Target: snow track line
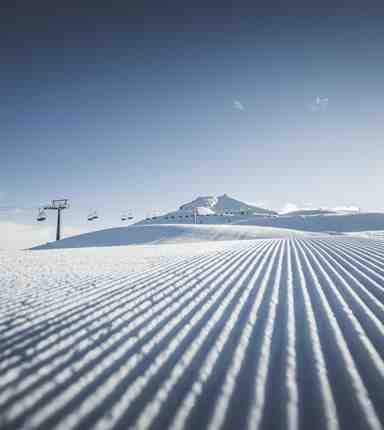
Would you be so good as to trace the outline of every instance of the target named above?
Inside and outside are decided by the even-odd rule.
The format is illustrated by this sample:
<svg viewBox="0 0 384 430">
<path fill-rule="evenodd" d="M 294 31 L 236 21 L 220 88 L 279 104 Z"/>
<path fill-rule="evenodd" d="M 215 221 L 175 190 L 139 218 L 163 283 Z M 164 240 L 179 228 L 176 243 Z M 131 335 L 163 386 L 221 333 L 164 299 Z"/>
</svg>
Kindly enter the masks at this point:
<svg viewBox="0 0 384 430">
<path fill-rule="evenodd" d="M 87 401 L 81 404 L 77 414 L 77 420 L 93 411 L 91 405 L 95 406 L 111 394 L 116 387 L 116 383 L 115 374 L 119 375 L 122 371 L 126 378 L 138 364 L 138 361 L 142 361 L 144 357 L 142 354 L 136 354 L 128 358 L 128 360 L 108 378 L 103 387 L 95 391 Z M 220 296 L 225 288 L 229 289 L 227 280 L 220 287 L 220 282 L 222 282 L 226 276 L 236 271 L 236 267 L 244 264 L 243 260 L 247 261 L 252 255 L 253 248 L 246 253 L 234 267 L 229 263 L 229 268 L 224 271 L 217 279 L 215 275 L 205 281 L 206 284 L 213 280 L 210 286 L 210 290 L 206 289 L 199 294 L 199 298 L 200 302 L 209 295 L 210 291 L 213 287 L 213 296 Z M 146 344 L 145 351 L 146 356 L 172 328 L 177 324 L 180 319 L 180 313 L 172 318 L 173 324 L 169 321 L 166 327 L 162 329 Z M 143 377 L 139 377 L 134 385 L 130 385 L 129 391 L 125 392 L 123 399 L 125 399 L 129 396 L 136 395 L 137 389 L 140 393 Z M 191 302 L 189 306 L 183 309 L 181 315 L 187 315 L 192 309 L 196 308 L 197 303 Z M 72 428 L 73 422 L 67 420 L 57 427 L 59 428 L 68 429 Z M 203 308 L 210 306 L 213 299 L 203 303 Z M 155 359 L 153 366 L 158 365 L 158 360 L 164 362 L 164 357 Z M 190 326 L 182 327 L 182 331 L 187 333 Z M 171 344 L 174 349 L 175 343 L 174 339 Z M 120 409 L 118 402 L 115 408 Z M 109 416 L 113 415 L 113 411 L 110 411 Z M 197 319 L 195 314 L 192 319 Z M 202 312 L 200 307 L 198 314 Z M 54 405 L 57 405 L 57 398 Z M 264 244 L 269 246 L 272 244 Z"/>
<path fill-rule="evenodd" d="M 157 279 L 164 274 L 185 266 L 185 270 L 188 270 L 188 267 L 201 260 L 204 260 L 205 255 L 192 258 L 186 263 L 185 261 L 170 264 L 162 267 L 160 264 L 158 268 L 152 268 L 145 272 L 140 274 L 131 274 L 131 275 L 114 278 L 104 276 L 104 282 L 98 282 L 98 278 L 88 278 L 88 282 L 82 285 L 88 285 L 89 288 L 81 290 L 81 296 L 87 293 L 87 300 L 96 298 L 102 300 L 104 296 L 109 296 L 111 291 L 106 292 L 103 290 L 99 291 L 102 287 L 118 285 L 123 281 L 125 281 L 129 284 L 139 282 L 143 280 L 147 282 L 153 279 Z M 49 314 L 45 313 L 46 314 L 39 315 L 43 321 L 53 314 L 58 318 L 65 316 L 65 312 L 59 313 L 54 313 L 58 309 L 62 309 L 63 304 L 62 304 L 50 309 Z M 84 304 L 82 304 L 71 308 L 71 303 L 76 303 L 79 297 L 75 292 L 73 300 L 66 300 L 65 305 L 67 307 L 72 311 L 83 308 Z M 153 277 L 147 278 L 148 275 L 152 275 Z M 47 301 L 49 306 L 49 301 Z"/>
<path fill-rule="evenodd" d="M 7 285 L 7 288 L 15 290 L 11 298 L 6 293 L 2 298 L 0 303 L 0 307 L 6 307 L 6 308 L 0 318 L 0 323 L 3 323 L 8 317 L 8 315 L 12 315 L 14 311 L 18 311 L 26 308 L 24 301 L 25 295 L 28 291 L 28 288 L 17 285 L 18 281 L 13 282 L 11 286 Z M 87 274 L 80 278 L 81 280 L 79 284 L 79 278 L 75 284 L 78 288 L 79 287 L 96 278 Z M 43 308 L 52 303 L 48 300 L 36 306 L 35 305 L 35 309 Z M 56 301 L 60 300 L 63 296 L 60 291 L 52 298 Z M 58 277 L 57 281 L 60 285 L 61 283 L 68 284 L 65 280 Z M 104 273 L 103 275 L 99 275 L 100 278 L 107 277 Z"/>
<path fill-rule="evenodd" d="M 332 248 L 342 250 L 343 254 L 351 256 L 357 261 L 360 266 L 365 267 L 370 267 L 371 273 L 374 273 L 374 275 L 380 277 L 382 281 L 384 278 L 384 258 L 379 258 L 374 254 L 366 247 L 358 246 L 361 244 L 352 243 L 344 244 L 337 242 L 332 243 Z M 330 241 L 318 241 L 326 245 Z M 382 275 L 379 275 L 381 271 Z"/>
<path fill-rule="evenodd" d="M 380 300 L 378 292 L 380 289 L 380 284 L 364 272 L 364 265 L 361 269 L 357 267 L 357 263 L 353 266 L 353 257 L 345 258 L 343 250 L 336 248 L 336 250 L 324 244 L 316 244 L 328 254 L 328 258 L 335 264 L 350 282 L 357 286 L 361 299 L 370 304 L 370 308 L 374 308 L 376 313 L 382 314 L 383 318 L 384 305 Z M 371 288 L 373 285 L 374 289 Z"/>
<path fill-rule="evenodd" d="M 344 312 L 350 323 L 350 327 L 355 330 L 355 338 L 359 340 L 368 355 L 370 359 L 370 363 L 376 367 L 378 373 L 377 377 L 381 378 L 384 383 L 384 363 L 375 347 L 371 342 L 368 335 L 361 325 L 355 314 L 342 295 L 338 288 L 330 277 L 331 273 L 343 284 L 351 295 L 355 300 L 354 302 L 356 306 L 361 306 L 367 315 L 375 325 L 380 334 L 384 339 L 384 326 L 369 309 L 359 298 L 357 294 L 349 286 L 342 277 L 328 262 L 325 257 L 316 248 L 313 252 L 310 247 L 303 243 L 303 247 L 307 249 L 308 255 L 312 257 L 319 271 L 325 278 L 331 291 L 334 295 Z M 326 266 L 320 265 L 322 260 Z M 329 270 L 325 271 L 325 267 Z"/>
<path fill-rule="evenodd" d="M 337 259 L 341 259 L 351 270 L 357 273 L 363 277 L 375 286 L 380 293 L 384 293 L 384 277 L 378 273 L 378 270 L 384 270 L 375 264 L 374 269 L 369 267 L 370 263 L 360 256 L 352 252 L 348 252 L 344 247 L 334 244 L 333 247 L 328 247 L 329 250 L 334 254 Z M 380 280 L 383 284 L 379 284 L 378 282 L 364 272 L 367 272 Z M 326 246 L 326 243 L 323 244 Z"/>
<path fill-rule="evenodd" d="M 368 260 L 368 263 L 372 262 L 372 261 L 383 266 L 384 262 L 384 254 L 383 256 L 384 243 L 381 243 L 380 246 L 375 246 L 368 240 L 350 239 L 350 240 L 347 239 L 343 241 L 341 240 L 335 240 L 333 243 L 335 247 L 339 246 L 343 247 L 345 251 L 355 252 L 361 255 L 363 258 Z M 325 242 L 326 244 L 327 240 L 322 240 L 318 242 Z M 383 270 L 383 268 L 380 269 Z"/>
<path fill-rule="evenodd" d="M 88 294 L 86 302 L 73 307 L 71 303 L 76 303 L 79 299 L 78 295 L 72 300 L 66 302 L 64 306 L 52 309 L 50 312 L 43 315 L 37 325 L 39 329 L 37 336 L 47 335 L 40 330 L 41 323 L 49 319 L 49 330 L 55 333 L 57 329 L 54 325 L 53 321 L 58 320 L 60 323 L 64 317 L 66 323 L 73 321 L 69 318 L 73 315 L 76 316 L 78 311 L 86 308 L 92 300 L 97 300 L 92 303 L 92 308 L 91 312 L 94 313 L 97 309 L 98 304 L 104 305 L 109 302 L 105 300 L 106 297 L 110 298 L 121 293 L 133 292 L 139 290 L 143 285 L 148 287 L 148 283 L 154 280 L 157 282 L 164 276 L 171 274 L 176 270 L 180 269 L 184 270 L 188 270 L 200 261 L 207 260 L 207 263 L 215 258 L 213 255 L 208 258 L 203 256 L 192 260 L 186 264 L 179 264 L 174 267 L 172 266 L 160 271 L 157 275 L 151 271 L 149 278 L 141 277 L 138 279 L 133 279 L 124 276 L 113 279 L 108 279 L 102 283 L 92 285 L 92 292 Z M 25 336 L 27 342 L 31 343 L 32 333 L 28 332 Z M 9 348 L 11 346 L 6 341 L 3 345 Z M 18 343 L 20 347 L 20 340 L 24 338 L 19 336 Z M 62 311 L 58 313 L 54 311 L 58 309 Z M 131 289 L 126 288 L 133 284 Z M 5 337 L 5 341 L 9 339 Z"/>
<path fill-rule="evenodd" d="M 66 336 L 73 333 L 81 334 L 81 329 L 86 326 L 99 317 L 99 316 L 94 317 L 95 309 L 91 309 L 93 311 L 88 314 L 92 316 L 91 320 L 82 321 L 88 316 L 83 314 L 81 317 L 76 318 L 74 322 L 80 321 L 82 325 L 76 326 L 72 326 L 72 331 L 68 333 L 66 331 Z M 56 333 L 55 333 L 51 342 L 55 343 L 60 339 Z M 93 333 L 88 330 L 84 333 L 84 337 L 88 337 Z M 121 297 L 119 297 L 119 300 L 115 302 L 118 303 L 117 309 L 121 308 Z M 49 345 L 49 338 L 44 341 L 44 349 Z M 74 336 L 71 340 L 81 341 L 81 338 L 78 338 L 78 336 Z M 111 302 L 109 301 L 104 301 L 104 308 L 106 305 L 110 306 Z M 147 285 L 147 289 L 152 289 L 152 284 Z M 35 348 L 34 352 L 35 354 L 40 350 Z M 130 299 L 135 297 L 131 292 Z M 140 305 L 141 303 L 146 301 L 146 299 L 141 302 L 135 304 Z M 226 253 L 223 253 L 222 258 L 225 258 Z M 62 348 L 66 348 L 71 345 L 66 345 Z M 68 325 L 69 319 L 67 318 L 66 322 Z M 43 342 L 39 342 L 40 347 Z M 214 257 L 213 259 L 214 263 L 216 260 Z M 156 289 L 152 291 L 158 292 Z M 205 267 L 208 268 L 209 264 Z M 129 300 L 126 304 L 130 302 Z M 5 380 L 7 378 L 2 378 Z M 111 311 L 111 308 L 108 309 Z M 61 341 L 63 340 L 61 337 Z M 209 263 L 209 261 L 206 262 Z M 17 346 L 20 347 L 20 345 Z"/>
<path fill-rule="evenodd" d="M 365 303 L 350 284 L 351 281 L 353 285 L 358 287 L 357 291 L 363 294 L 363 297 L 371 303 L 376 309 L 378 311 L 382 313 L 382 317 L 384 317 L 384 305 L 353 275 L 340 264 L 336 259 L 332 257 L 334 250 L 322 244 L 318 244 L 317 247 L 313 244 L 310 245 L 315 249 L 320 249 L 323 254 L 327 257 L 325 259 L 320 253 L 320 257 L 331 271 L 336 274 L 336 275 L 345 288 L 353 298 L 364 310 L 365 315 L 369 317 L 377 328 L 382 336 L 384 336 L 384 325 L 370 308 Z M 370 282 L 375 283 L 371 278 L 357 270 L 356 271 L 363 277 Z M 341 257 L 342 251 L 339 252 L 340 259 L 348 268 L 350 263 L 349 263 Z M 333 268 L 330 263 L 334 264 Z M 338 269 L 337 272 L 334 267 Z M 348 278 L 349 282 L 345 279 Z"/>
<path fill-rule="evenodd" d="M 268 263 L 267 271 L 270 271 L 274 257 L 281 244 L 273 248 L 273 253 L 269 252 L 257 266 L 258 261 L 256 260 L 250 265 L 244 273 L 240 281 L 244 282 L 247 277 L 251 274 L 251 277 L 244 289 L 235 308 L 223 329 L 221 334 L 215 344 L 213 344 L 202 365 L 196 381 L 191 388 L 188 394 L 184 399 L 170 427 L 176 429 L 183 429 L 192 409 L 193 408 L 205 382 L 209 377 L 218 361 L 220 354 L 237 322 L 238 317 L 248 299 L 252 291 L 256 289 L 256 282 L 258 281 L 264 266 Z M 245 340 L 241 339 L 236 350 L 232 367 L 228 371 L 226 380 L 222 389 L 222 393 L 221 397 L 216 404 L 215 409 L 221 412 L 225 411 L 229 401 L 230 395 L 230 390 L 233 388 L 232 383 L 236 377 L 237 372 L 241 364 L 245 347 Z M 249 325 L 244 333 L 244 339 L 249 335 L 249 331 L 253 329 L 249 326 L 256 321 L 258 308 L 263 298 L 266 287 L 266 283 L 264 281 L 258 289 L 255 301 L 256 305 L 253 306 L 254 315 L 249 316 Z M 214 411 L 213 416 L 208 428 L 220 428 L 222 423 L 217 422 L 223 417 Z M 142 427 L 146 428 L 156 418 L 152 416 L 150 421 L 144 426 L 137 426 L 141 429 Z M 141 419 L 148 421 L 144 411 Z"/>
<path fill-rule="evenodd" d="M 130 273 L 127 277 L 127 279 L 132 277 L 132 281 L 137 281 L 140 277 L 146 279 L 147 275 L 152 273 L 155 277 L 156 276 L 163 271 L 169 270 L 172 266 L 183 265 L 187 260 L 191 262 L 195 259 L 204 258 L 208 251 L 205 251 L 204 255 L 200 255 L 193 257 L 176 257 L 180 261 L 165 264 L 163 263 L 158 263 L 156 266 L 146 270 L 139 273 Z M 88 276 L 83 284 L 86 285 L 90 282 L 96 281 L 100 278 L 108 279 L 108 275 L 98 275 L 97 279 L 93 276 Z M 56 293 L 53 299 L 58 297 L 58 303 L 61 295 Z M 244 244 L 240 242 L 239 249 L 244 248 Z M 90 285 L 90 289 L 89 287 L 88 290 L 93 290 L 95 285 Z M 81 293 L 87 292 L 88 291 L 82 288 Z M 42 307 L 47 303 L 49 304 L 49 300 L 46 300 Z M 83 286 L 77 283 L 76 288 Z M 223 251 L 219 250 L 215 252 L 218 254 Z M 14 299 L 14 295 L 12 292 L 12 299 Z M 22 294 L 26 293 L 24 288 L 24 290 Z M 210 251 L 209 254 L 213 254 Z M 63 282 L 60 279 L 59 282 Z M 138 279 L 135 279 L 136 276 Z M 2 322 L 0 319 L 0 323 Z M 57 307 L 60 308 L 60 306 Z"/>
<path fill-rule="evenodd" d="M 73 314 L 76 318 L 78 310 L 84 310 L 91 300 L 96 298 L 97 302 L 92 302 L 92 308 L 89 312 L 93 313 L 98 310 L 96 306 L 100 303 L 105 306 L 105 305 L 111 303 L 104 297 L 110 297 L 120 293 L 123 294 L 129 293 L 132 298 L 132 292 L 138 291 L 143 286 L 147 288 L 151 285 L 147 282 L 155 280 L 157 284 L 162 278 L 162 276 L 172 274 L 174 270 L 179 270 L 184 271 L 191 270 L 200 261 L 206 261 L 206 264 L 215 260 L 215 255 L 207 257 L 203 256 L 196 259 L 191 258 L 191 261 L 175 267 L 169 267 L 165 270 L 158 273 L 158 275 L 150 273 L 152 275 L 148 278 L 142 278 L 132 281 L 133 283 L 140 281 L 139 283 L 133 285 L 131 289 L 126 289 L 131 283 L 130 277 L 127 284 L 124 283 L 126 277 L 119 277 L 102 284 L 97 285 L 97 289 L 87 296 L 87 300 L 85 304 L 80 304 L 79 306 L 71 307 L 71 303 L 66 304 L 68 310 L 55 314 L 53 310 L 52 313 L 60 323 L 65 316 L 65 323 L 73 322 L 69 317 Z M 49 323 L 49 329 L 52 332 L 56 332 L 59 327 L 55 326 L 54 328 L 50 312 L 50 314 L 45 316 L 50 318 Z M 28 333 L 27 337 L 27 342 L 32 343 L 31 338 L 31 333 Z M 39 338 L 43 333 L 44 337 L 48 334 L 47 333 L 38 332 Z M 229 251 L 218 254 L 223 256 L 231 252 Z M 27 345 L 21 344 L 19 338 L 18 345 L 19 347 Z M 104 291 L 108 286 L 108 292 Z M 6 342 L 4 346 L 9 347 Z M 111 287 L 116 287 L 115 289 L 111 289 Z M 84 318 L 84 313 L 81 317 Z"/>
<path fill-rule="evenodd" d="M 295 307 L 293 278 L 292 267 L 292 256 L 291 241 L 287 241 L 287 314 L 287 351 L 285 367 L 285 384 L 287 392 L 287 430 L 295 430 L 299 428 L 299 398 L 298 391 L 297 368 L 296 345 Z"/>
<path fill-rule="evenodd" d="M 273 281 L 273 290 L 269 305 L 267 321 L 261 347 L 261 354 L 259 363 L 253 384 L 254 390 L 253 404 L 248 417 L 248 428 L 252 430 L 260 428 L 263 416 L 265 402 L 267 383 L 268 373 L 270 362 L 272 337 L 273 333 L 279 294 L 279 290 L 281 278 L 283 256 L 283 252 L 284 247 L 282 247 L 279 254 L 279 258 L 277 262 L 277 269 L 275 277 Z M 267 284 L 273 280 L 270 277 L 272 268 L 272 264 L 265 276 L 265 280 L 260 288 L 262 288 L 264 283 Z"/>
<path fill-rule="evenodd" d="M 256 263 L 262 258 L 260 265 L 255 274 L 257 278 L 265 263 L 270 259 L 273 260 L 273 256 L 276 252 L 278 248 L 278 243 L 274 243 L 264 254 L 253 255 L 242 264 L 241 271 L 241 276 L 237 278 L 229 293 L 224 299 L 211 317 L 208 323 L 195 339 L 194 343 L 187 349 L 181 359 L 181 365 L 173 370 L 165 383 L 160 387 L 157 395 L 143 410 L 133 427 L 142 430 L 150 428 L 167 400 L 167 396 L 171 390 L 177 383 L 182 374 L 182 370 L 186 370 L 191 363 L 193 359 L 215 325 L 222 317 L 225 312 L 226 308 L 234 298 L 238 291 L 241 291 L 244 282 L 251 273 L 254 268 Z M 197 383 L 202 385 L 205 379 L 209 378 L 209 375 L 216 363 L 220 353 L 237 321 L 238 316 L 248 296 L 253 284 L 249 285 L 243 290 L 231 315 L 224 326 L 219 337 L 207 354 L 206 359 L 203 363 L 199 374 Z M 192 387 L 192 392 L 198 392 L 198 387 Z M 187 398 L 187 405 L 190 401 Z M 233 279 L 229 278 L 229 282 Z M 224 282 L 228 284 L 228 280 Z M 101 430 L 100 426 L 97 430 Z"/>
<path fill-rule="evenodd" d="M 347 245 L 346 248 L 357 247 L 364 249 L 375 255 L 378 259 L 383 260 L 384 258 L 382 251 L 384 246 L 384 242 L 376 242 L 368 239 L 350 238 L 345 238 L 343 239 L 335 240 L 335 244 L 342 244 Z"/>
<path fill-rule="evenodd" d="M 134 343 L 137 343 L 137 338 L 132 340 L 133 344 L 131 346 L 128 341 L 128 343 L 124 345 L 119 349 L 118 349 L 114 356 L 116 360 L 120 354 L 123 354 L 127 352 L 132 347 Z M 110 362 L 107 360 L 108 356 L 106 358 L 102 359 L 100 363 L 97 366 L 100 370 L 102 373 L 105 369 L 105 365 L 102 364 L 105 362 Z M 169 309 L 170 309 L 168 305 L 170 301 L 164 301 L 166 302 L 163 306 L 161 302 L 160 303 L 165 310 L 165 311 L 169 313 Z M 55 398 L 55 407 L 58 407 L 59 403 L 59 398 Z M 124 336 L 124 330 L 123 333 L 119 333 L 118 339 L 113 340 L 116 344 L 116 340 L 120 339 L 123 334 Z M 212 271 L 211 269 L 212 277 L 213 279 L 217 276 L 213 269 Z M 94 354 L 91 354 L 90 359 L 94 361 L 95 357 L 94 358 Z M 253 251 L 246 250 L 246 251 L 241 252 L 246 254 L 251 252 Z M 67 397 L 65 391 L 64 394 L 64 400 L 67 401 Z M 80 380 L 84 379 L 85 384 L 87 380 L 80 376 Z M 77 389 L 81 388 L 82 384 L 78 384 Z M 133 327 L 128 327 L 129 331 L 132 331 Z M 217 260 L 217 265 L 221 264 L 220 259 L 218 262 Z M 187 283 L 184 289 L 188 289 L 188 285 Z M 49 408 L 51 414 L 52 411 L 53 413 L 52 407 Z M 173 305 L 173 307 L 178 304 L 176 301 Z M 81 364 L 81 368 L 83 368 L 85 364 Z M 203 287 L 203 285 L 200 289 L 200 292 Z M 99 352 L 96 356 L 100 355 L 100 353 Z M 149 318 L 152 315 L 148 315 Z"/>
<path fill-rule="evenodd" d="M 53 258 L 47 253 L 17 254 L 15 262 L 9 255 L 0 255 L 0 272 L 5 268 L 5 282 L 0 301 L 0 426 L 2 430 L 121 430 L 191 430 L 202 429 L 215 430 L 283 428 L 289 430 L 384 430 L 384 242 L 348 236 L 320 236 L 229 242 L 200 249 L 201 243 L 180 248 L 160 246 L 154 251 L 138 247 L 133 252 L 123 249 L 84 253 L 56 251 Z M 76 273 L 70 263 L 81 254 L 81 274 Z M 12 266 L 21 268 L 13 275 Z"/>
<path fill-rule="evenodd" d="M 354 394 L 361 409 L 362 414 L 366 422 L 367 429 L 377 430 L 381 430 L 382 427 L 366 388 L 362 380 L 350 350 L 339 325 L 336 317 L 324 293 L 320 282 L 318 276 L 308 258 L 302 243 L 298 241 L 298 247 L 301 251 L 302 257 L 308 269 L 321 304 L 324 311 L 324 315 L 328 321 L 335 341 L 335 345 L 338 349 L 351 383 L 354 389 Z M 332 288 L 336 291 L 336 287 L 332 283 Z"/>
<path fill-rule="evenodd" d="M 66 333 L 66 338 L 71 332 L 82 336 L 80 337 L 75 335 L 70 338 L 70 343 L 65 343 L 61 346 L 61 350 L 65 351 L 72 345 L 88 337 L 93 334 L 88 330 L 83 334 L 81 330 L 89 324 L 92 324 L 92 321 L 98 320 L 94 318 L 94 312 L 91 312 L 92 319 L 88 321 L 83 321 L 84 316 L 76 320 L 81 321 L 81 326 L 72 327 L 70 333 Z M 207 270 L 219 264 L 223 261 L 228 261 L 236 255 L 247 251 L 241 251 L 230 252 L 232 251 L 226 252 L 219 258 L 215 256 L 204 261 L 204 270 Z M 62 366 L 72 356 L 67 354 L 62 355 L 57 350 L 50 353 L 44 358 L 47 363 L 51 362 L 54 352 L 57 359 L 54 361 L 55 367 Z M 146 289 L 150 291 L 150 297 L 151 297 L 160 292 L 164 286 L 173 289 L 174 278 L 157 287 L 149 284 Z M 145 302 L 148 306 L 152 306 L 152 303 L 149 303 L 146 297 L 140 301 L 131 305 L 128 309 L 136 308 L 136 313 L 140 312 L 140 305 Z M 119 298 L 117 308 L 119 312 L 115 318 L 117 319 L 126 314 L 127 310 L 125 307 L 121 309 L 121 298 Z M 22 385 L 27 385 L 27 381 L 34 380 L 39 376 L 33 373 L 29 379 L 24 379 Z M 191 276 L 184 277 L 184 282 L 186 282 L 186 286 L 188 286 L 188 279 L 193 279 L 197 273 L 194 270 Z M 51 342 L 54 344 L 58 341 L 58 337 L 55 333 Z M 118 331 L 124 321 L 123 321 L 114 330 L 112 333 Z M 3 396 L 0 394 L 0 404 L 1 404 Z M 135 315 L 130 315 L 128 321 L 134 316 Z M 197 264 L 202 264 L 202 262 L 198 260 Z M 193 266 L 187 265 L 188 269 L 189 269 Z M 131 300 L 126 303 L 130 304 Z M 109 303 L 105 303 L 105 305 L 109 305 Z M 9 382 L 7 378 L 3 378 Z M 159 283 L 159 278 L 156 282 Z M 63 342 L 63 337 L 60 341 Z M 42 365 L 39 362 L 39 367 Z M 132 300 L 132 293 L 130 298 Z"/>
<path fill-rule="evenodd" d="M 208 309 L 212 308 L 212 306 L 224 306 L 217 301 L 220 297 L 228 301 L 233 294 L 230 283 L 234 277 L 240 276 L 237 272 L 248 263 L 250 259 L 254 258 L 253 249 L 239 263 L 229 265 L 214 282 L 214 285 L 209 285 L 213 290 L 213 294 L 210 300 L 205 302 L 193 316 L 186 327 L 184 327 L 176 338 L 174 338 L 166 349 L 164 353 L 153 360 L 153 363 L 144 374 L 135 380 L 115 403 L 108 415 L 108 418 L 105 418 L 96 424 L 95 429 L 100 427 L 104 429 L 110 428 L 112 424 L 118 422 L 121 418 L 121 412 L 126 413 L 127 406 L 142 393 L 145 387 L 145 379 L 150 379 L 165 363 L 167 358 L 174 352 L 178 345 L 177 342 L 180 342 L 189 332 L 205 315 Z M 263 256 L 265 249 L 269 249 L 273 243 L 267 243 L 258 254 Z M 199 341 L 195 338 L 191 348 L 195 348 Z M 63 430 L 67 428 L 68 422 L 62 426 Z M 155 345 L 147 347 L 147 353 Z M 207 323 L 211 326 L 214 320 L 212 319 Z M 85 403 L 85 409 L 90 408 Z M 180 359 L 181 364 L 185 361 Z M 112 385 L 111 389 L 115 388 Z"/>
<path fill-rule="evenodd" d="M 308 290 L 302 264 L 297 249 L 297 242 L 292 240 L 292 245 L 295 268 L 298 272 L 300 283 L 300 288 L 303 298 L 306 317 L 307 322 L 310 335 L 311 345 L 314 358 L 314 364 L 321 394 L 323 411 L 325 419 L 325 428 L 328 430 L 337 430 L 340 428 L 335 401 L 331 387 L 331 383 L 328 376 L 328 372 L 323 350 L 320 340 L 318 326 Z"/>
</svg>

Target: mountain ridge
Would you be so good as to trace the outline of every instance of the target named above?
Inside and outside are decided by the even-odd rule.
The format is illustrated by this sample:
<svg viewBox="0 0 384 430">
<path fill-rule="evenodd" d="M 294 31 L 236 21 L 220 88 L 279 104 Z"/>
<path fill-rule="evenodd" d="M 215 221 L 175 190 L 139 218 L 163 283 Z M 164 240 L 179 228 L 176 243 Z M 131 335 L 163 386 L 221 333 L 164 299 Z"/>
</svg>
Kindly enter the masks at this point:
<svg viewBox="0 0 384 430">
<path fill-rule="evenodd" d="M 227 213 L 236 212 L 238 213 L 243 212 L 249 212 L 254 213 L 276 215 L 277 213 L 275 211 L 246 203 L 231 197 L 226 194 L 224 194 L 217 197 L 211 196 L 200 196 L 190 202 L 184 204 L 180 206 L 179 210 L 192 210 L 196 208 L 206 207 L 210 209 L 217 214 L 224 213 L 229 212 Z"/>
</svg>

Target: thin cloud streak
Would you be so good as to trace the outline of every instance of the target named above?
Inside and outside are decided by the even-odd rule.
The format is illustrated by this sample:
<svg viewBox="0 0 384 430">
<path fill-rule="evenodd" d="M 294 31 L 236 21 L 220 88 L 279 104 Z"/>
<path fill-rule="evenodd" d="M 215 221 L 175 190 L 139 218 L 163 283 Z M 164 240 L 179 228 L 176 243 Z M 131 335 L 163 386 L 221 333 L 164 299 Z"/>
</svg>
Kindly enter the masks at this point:
<svg viewBox="0 0 384 430">
<path fill-rule="evenodd" d="M 234 109 L 240 111 L 244 111 L 245 109 L 244 105 L 239 101 L 237 100 L 236 99 L 233 103 L 233 105 Z"/>
</svg>

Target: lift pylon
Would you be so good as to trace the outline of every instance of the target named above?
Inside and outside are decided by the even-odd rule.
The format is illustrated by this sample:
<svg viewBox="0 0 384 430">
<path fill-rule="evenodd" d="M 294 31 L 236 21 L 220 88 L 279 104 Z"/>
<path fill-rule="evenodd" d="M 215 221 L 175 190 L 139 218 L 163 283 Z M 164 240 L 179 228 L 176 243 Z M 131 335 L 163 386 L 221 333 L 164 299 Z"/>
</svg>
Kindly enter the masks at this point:
<svg viewBox="0 0 384 430">
<path fill-rule="evenodd" d="M 44 207 L 42 208 L 45 210 L 57 210 L 57 223 L 56 236 L 56 240 L 60 240 L 61 234 L 61 211 L 65 209 L 69 208 L 69 200 L 67 199 L 58 199 L 56 200 L 52 200 L 51 204 Z"/>
</svg>

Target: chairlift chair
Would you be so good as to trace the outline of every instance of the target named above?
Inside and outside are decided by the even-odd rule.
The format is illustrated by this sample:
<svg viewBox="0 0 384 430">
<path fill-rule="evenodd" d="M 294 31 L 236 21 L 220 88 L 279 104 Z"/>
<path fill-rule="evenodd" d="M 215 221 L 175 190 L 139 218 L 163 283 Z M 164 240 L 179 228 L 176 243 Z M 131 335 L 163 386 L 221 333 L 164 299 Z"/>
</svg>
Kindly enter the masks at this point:
<svg viewBox="0 0 384 430">
<path fill-rule="evenodd" d="M 37 217 L 37 221 L 40 222 L 45 221 L 47 217 L 45 211 L 43 209 L 39 209 L 39 212 Z"/>
<path fill-rule="evenodd" d="M 94 211 L 90 213 L 87 218 L 89 222 L 90 221 L 93 221 L 99 218 L 98 213 L 97 215 L 97 211 Z"/>
<path fill-rule="evenodd" d="M 132 220 L 133 218 L 132 212 L 130 211 L 126 212 L 124 212 L 121 217 L 121 221 L 123 221 Z"/>
</svg>

